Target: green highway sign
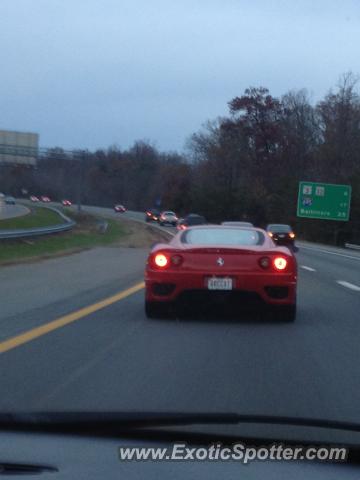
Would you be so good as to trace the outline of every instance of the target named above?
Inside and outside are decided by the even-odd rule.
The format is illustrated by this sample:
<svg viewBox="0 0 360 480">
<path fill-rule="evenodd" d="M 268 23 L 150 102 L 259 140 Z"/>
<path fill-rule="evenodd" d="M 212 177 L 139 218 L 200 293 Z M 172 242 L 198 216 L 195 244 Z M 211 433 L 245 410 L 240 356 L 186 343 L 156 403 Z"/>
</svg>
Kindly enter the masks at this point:
<svg viewBox="0 0 360 480">
<path fill-rule="evenodd" d="M 342 185 L 321 183 L 307 182 L 303 181 L 299 183 L 299 187 L 297 209 L 297 216 L 307 218 L 333 220 L 348 221 L 350 213 L 351 193 L 351 186 L 347 185 Z"/>
</svg>

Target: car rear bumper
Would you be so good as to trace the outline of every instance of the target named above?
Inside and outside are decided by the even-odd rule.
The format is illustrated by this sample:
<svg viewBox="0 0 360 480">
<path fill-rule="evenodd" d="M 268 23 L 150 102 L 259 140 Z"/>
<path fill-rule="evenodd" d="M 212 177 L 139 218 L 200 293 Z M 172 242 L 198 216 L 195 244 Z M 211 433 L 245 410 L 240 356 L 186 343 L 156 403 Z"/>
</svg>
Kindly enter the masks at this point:
<svg viewBox="0 0 360 480">
<path fill-rule="evenodd" d="M 225 291 L 219 290 L 208 290 L 207 285 L 207 279 L 213 275 L 204 273 L 200 274 L 147 271 L 145 277 L 145 290 L 146 300 L 151 301 L 160 301 L 172 302 L 186 298 L 196 298 L 200 301 L 205 301 L 218 298 L 238 299 L 256 303 L 263 303 L 275 305 L 286 305 L 296 303 L 296 277 L 292 274 L 288 274 L 278 273 L 274 274 L 264 273 L 243 273 L 235 275 L 232 273 L 222 275 L 222 277 L 231 277 L 233 280 L 233 289 Z"/>
<path fill-rule="evenodd" d="M 282 238 L 274 237 L 273 236 L 273 240 L 277 245 L 282 246 L 293 246 L 296 240 L 289 237 Z"/>
</svg>

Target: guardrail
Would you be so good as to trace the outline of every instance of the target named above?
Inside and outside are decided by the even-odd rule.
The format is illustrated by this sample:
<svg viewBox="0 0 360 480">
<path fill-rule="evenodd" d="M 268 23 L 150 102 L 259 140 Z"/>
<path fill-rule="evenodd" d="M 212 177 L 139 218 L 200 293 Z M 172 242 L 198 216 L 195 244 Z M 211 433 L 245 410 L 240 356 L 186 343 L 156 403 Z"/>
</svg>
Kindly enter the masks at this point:
<svg viewBox="0 0 360 480">
<path fill-rule="evenodd" d="M 345 247 L 348 248 L 358 250 L 360 250 L 360 245 L 348 243 L 345 243 Z"/>
<path fill-rule="evenodd" d="M 0 239 L 17 239 L 37 236 L 50 234 L 62 232 L 67 231 L 73 228 L 77 223 L 71 219 L 64 214 L 59 210 L 55 208 L 51 207 L 42 207 L 55 211 L 58 215 L 66 221 L 63 223 L 45 227 L 39 227 L 23 229 L 5 230 L 0 230 Z"/>
</svg>

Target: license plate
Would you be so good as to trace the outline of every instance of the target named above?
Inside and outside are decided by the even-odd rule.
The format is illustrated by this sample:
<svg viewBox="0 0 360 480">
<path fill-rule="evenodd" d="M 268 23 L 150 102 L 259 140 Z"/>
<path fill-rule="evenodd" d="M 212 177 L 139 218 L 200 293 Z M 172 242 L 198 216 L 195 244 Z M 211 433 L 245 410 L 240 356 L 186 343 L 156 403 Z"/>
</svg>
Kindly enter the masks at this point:
<svg viewBox="0 0 360 480">
<path fill-rule="evenodd" d="M 208 289 L 211 290 L 232 290 L 233 286 L 233 282 L 231 278 L 212 278 L 208 279 Z"/>
<path fill-rule="evenodd" d="M 285 234 L 279 234 L 279 236 L 278 234 L 279 238 L 285 238 Z"/>
</svg>

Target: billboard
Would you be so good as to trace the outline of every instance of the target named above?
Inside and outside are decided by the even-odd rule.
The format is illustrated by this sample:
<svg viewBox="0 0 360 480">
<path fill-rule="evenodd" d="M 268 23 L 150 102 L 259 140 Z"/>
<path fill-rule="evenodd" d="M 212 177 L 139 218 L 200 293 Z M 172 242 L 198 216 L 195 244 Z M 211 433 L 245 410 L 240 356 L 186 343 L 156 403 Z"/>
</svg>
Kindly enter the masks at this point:
<svg viewBox="0 0 360 480">
<path fill-rule="evenodd" d="M 35 133 L 19 132 L 14 131 L 0 130 L 0 163 L 30 165 L 35 165 L 38 157 L 39 141 L 39 135 Z"/>
</svg>

